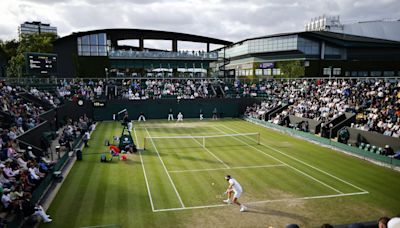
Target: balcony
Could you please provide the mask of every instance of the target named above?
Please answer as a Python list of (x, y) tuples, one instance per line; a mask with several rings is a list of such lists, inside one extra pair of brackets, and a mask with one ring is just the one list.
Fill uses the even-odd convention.
[(159, 51), (136, 51), (128, 50), (130, 51), (120, 50), (111, 50), (108, 55), (110, 59), (157, 59), (190, 60), (207, 60), (214, 61), (218, 59), (218, 54), (214, 52), (194, 51), (181, 51), (177, 52)]

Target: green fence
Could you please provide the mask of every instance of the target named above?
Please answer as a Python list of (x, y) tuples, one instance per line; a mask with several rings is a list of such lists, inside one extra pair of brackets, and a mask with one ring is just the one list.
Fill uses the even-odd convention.
[(384, 163), (388, 165), (393, 166), (400, 167), (400, 160), (396, 159), (386, 156), (377, 154), (367, 151), (358, 148), (334, 141), (330, 140), (326, 138), (320, 137), (310, 133), (300, 131), (290, 128), (285, 127), (268, 122), (261, 120), (253, 118), (245, 117), (244, 119), (249, 122), (257, 124), (266, 127), (276, 129), (290, 135), (296, 136), (325, 145), (356, 155), (364, 159), (369, 159), (378, 162)]

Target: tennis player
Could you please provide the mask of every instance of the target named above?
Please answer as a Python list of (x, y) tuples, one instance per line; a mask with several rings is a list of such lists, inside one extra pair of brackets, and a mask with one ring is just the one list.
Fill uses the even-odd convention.
[(177, 118), (178, 123), (179, 121), (183, 121), (183, 115), (180, 111), (177, 116), (178, 120)]
[(226, 191), (228, 198), (225, 200), (222, 201), (228, 204), (231, 204), (232, 202), (231, 197), (232, 199), (232, 193), (234, 193), (233, 196), (233, 203), (239, 205), (240, 207), (240, 212), (243, 212), (247, 210), (247, 207), (244, 205), (238, 202), (238, 197), (239, 199), (241, 195), (243, 191), (243, 190), (240, 184), (233, 178), (229, 175), (225, 176), (225, 178), (229, 183), (229, 185)]

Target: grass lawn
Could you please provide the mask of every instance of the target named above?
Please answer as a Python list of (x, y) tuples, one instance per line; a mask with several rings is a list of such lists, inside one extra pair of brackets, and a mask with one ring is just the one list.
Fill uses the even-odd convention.
[[(105, 140), (113, 141), (113, 137), (121, 134), (122, 128), (119, 122), (105, 122), (99, 123), (89, 142), (90, 146), (84, 150), (83, 161), (77, 161), (66, 179), (48, 211), (53, 218), (53, 223), (40, 225), (43, 227), (206, 227), (270, 227), (281, 227), (294, 222), (304, 227), (316, 227), (324, 223), (339, 224), (376, 220), (382, 216), (392, 216), (400, 213), (400, 173), (370, 163), (290, 136), (237, 119), (227, 119), (216, 121), (207, 121), (187, 120), (183, 123), (169, 122), (163, 120), (134, 123), (135, 130), (132, 135), (139, 148), (146, 148), (145, 152), (129, 155), (127, 161), (114, 159), (111, 163), (100, 163), (100, 153), (107, 153), (108, 148), (104, 144)], [(223, 177), (229, 174), (242, 184), (244, 191), (240, 201), (248, 207), (248, 212), (241, 213), (238, 206), (222, 204), (227, 184)], [(241, 133), (260, 133), (259, 144), (256, 135), (224, 137), (209, 137), (204, 139), (196, 136), (231, 135)], [(173, 136), (186, 138), (161, 138)]]

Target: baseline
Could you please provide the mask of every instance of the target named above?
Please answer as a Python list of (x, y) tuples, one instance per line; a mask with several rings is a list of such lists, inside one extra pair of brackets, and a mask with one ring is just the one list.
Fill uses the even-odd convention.
[[(368, 194), (368, 192), (355, 192), (353, 193), (346, 193), (338, 194), (326, 195), (312, 196), (306, 197), (290, 198), (267, 200), (258, 201), (246, 202), (246, 205), (250, 205), (266, 203), (283, 202), (293, 201), (304, 200), (320, 199), (333, 198), (350, 196), (354, 196), (359, 195)], [(225, 207), (230, 205), (228, 204), (216, 204), (214, 205), (194, 206), (190, 207), (180, 208), (175, 208), (157, 209), (153, 212), (160, 212), (175, 211), (186, 210), (201, 209), (208, 208)]]

